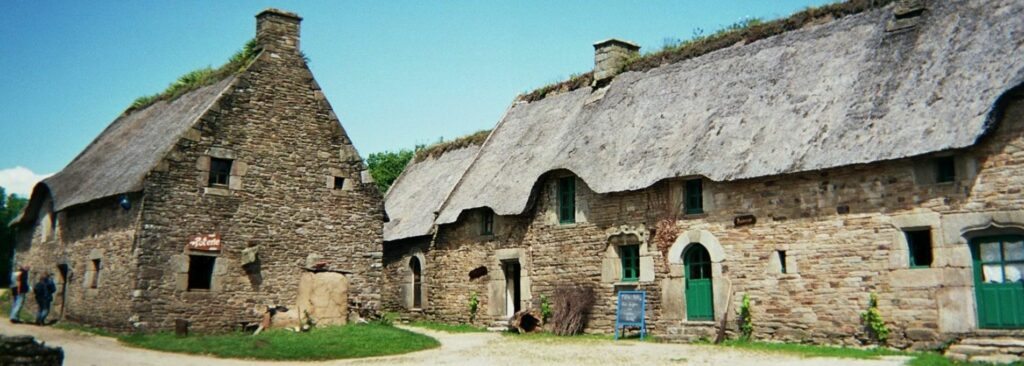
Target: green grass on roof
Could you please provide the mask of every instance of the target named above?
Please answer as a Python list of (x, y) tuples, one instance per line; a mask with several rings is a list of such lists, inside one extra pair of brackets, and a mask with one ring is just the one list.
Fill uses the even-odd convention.
[(432, 145), (416, 149), (414, 161), (419, 162), (431, 157), (438, 157), (449, 151), (455, 150), (474, 145), (482, 145), (489, 135), (492, 130), (481, 130), (469, 135), (464, 136), (448, 141), (442, 141)]
[[(628, 60), (621, 71), (632, 71), (641, 72), (665, 65), (697, 57), (738, 44), (746, 44), (801, 28), (810, 24), (822, 23), (886, 6), (896, 0), (847, 0), (847, 1), (816, 7), (810, 7), (784, 18), (766, 21), (757, 18), (745, 19), (725, 27), (709, 35), (698, 32), (689, 40), (678, 42), (668, 42), (661, 49)], [(540, 100), (550, 95), (571, 91), (590, 85), (592, 74), (588, 73), (572, 76), (569, 80), (550, 84), (520, 96), (520, 100), (531, 102)]]
[(184, 94), (204, 86), (211, 85), (229, 76), (245, 70), (258, 55), (255, 39), (251, 39), (224, 64), (215, 69), (208, 66), (191, 71), (183, 75), (161, 92), (156, 94), (139, 97), (126, 109), (125, 113), (144, 108), (158, 101), (165, 100), (173, 100)]

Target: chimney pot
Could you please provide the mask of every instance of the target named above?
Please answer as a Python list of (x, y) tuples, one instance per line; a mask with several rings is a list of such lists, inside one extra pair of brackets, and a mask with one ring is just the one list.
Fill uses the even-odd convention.
[(620, 70), (624, 66), (626, 61), (632, 57), (639, 55), (640, 46), (627, 41), (612, 38), (598, 42), (593, 45), (595, 49), (595, 65), (593, 73), (595, 86), (601, 86), (607, 84)]
[(271, 51), (284, 52), (292, 52), (297, 54), (299, 49), (300, 25), (302, 18), (295, 13), (273, 8), (268, 8), (256, 15), (257, 22), (256, 33), (256, 38), (257, 44), (260, 48)]

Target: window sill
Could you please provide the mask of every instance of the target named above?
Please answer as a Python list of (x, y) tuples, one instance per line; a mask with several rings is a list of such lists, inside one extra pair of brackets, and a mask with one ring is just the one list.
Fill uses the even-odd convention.
[(231, 190), (226, 186), (211, 186), (209, 187), (204, 187), (204, 195), (231, 196)]
[(490, 241), (495, 239), (496, 237), (496, 235), (492, 233), (493, 234), (481, 234), (480, 233), (479, 238), (486, 241)]
[(620, 281), (613, 282), (613, 286), (618, 287), (637, 287), (643, 285), (649, 285), (654, 283), (654, 281)]

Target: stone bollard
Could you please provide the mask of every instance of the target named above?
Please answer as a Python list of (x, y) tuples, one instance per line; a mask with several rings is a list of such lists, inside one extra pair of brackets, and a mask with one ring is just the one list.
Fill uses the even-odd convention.
[(179, 337), (187, 337), (189, 329), (189, 321), (184, 319), (175, 319), (175, 335)]

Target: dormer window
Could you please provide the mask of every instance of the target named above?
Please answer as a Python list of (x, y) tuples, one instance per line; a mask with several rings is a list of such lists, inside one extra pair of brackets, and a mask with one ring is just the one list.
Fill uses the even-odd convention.
[(216, 186), (228, 186), (230, 181), (230, 176), (232, 164), (232, 160), (211, 157), (210, 161), (209, 182), (209, 186), (213, 187)]

